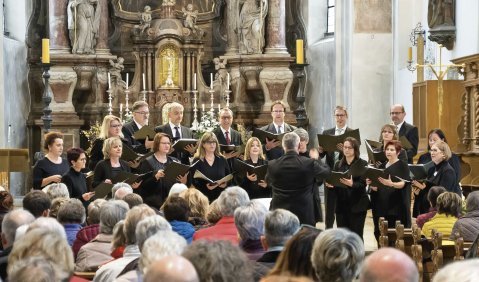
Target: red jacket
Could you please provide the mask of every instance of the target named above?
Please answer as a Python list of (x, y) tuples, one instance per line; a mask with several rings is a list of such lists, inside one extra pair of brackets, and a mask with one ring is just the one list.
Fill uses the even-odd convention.
[(202, 229), (196, 231), (193, 237), (193, 242), (201, 239), (212, 240), (227, 240), (231, 241), (234, 245), (238, 245), (239, 243), (238, 233), (235, 225), (233, 216), (223, 216), (214, 226)]
[(80, 229), (76, 236), (76, 239), (73, 244), (72, 248), (74, 255), (75, 259), (76, 258), (79, 251), (82, 246), (86, 244), (92, 240), (98, 235), (100, 231), (100, 227), (99, 224), (92, 224)]

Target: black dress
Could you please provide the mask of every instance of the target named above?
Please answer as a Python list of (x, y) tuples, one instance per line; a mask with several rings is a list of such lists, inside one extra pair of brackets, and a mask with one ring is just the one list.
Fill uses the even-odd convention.
[(143, 199), (144, 203), (155, 208), (159, 210), (161, 206), (164, 202), (168, 195), (172, 185), (175, 183), (162, 178), (158, 180), (154, 176), (158, 170), (162, 170), (166, 168), (167, 165), (173, 162), (179, 162), (179, 160), (175, 158), (168, 156), (166, 162), (164, 163), (159, 162), (156, 157), (153, 155), (142, 161), (138, 169), (139, 173), (146, 173), (151, 171), (155, 171), (152, 177), (145, 179), (141, 184), (139, 188), (134, 191), (136, 193), (140, 195)]
[(112, 180), (120, 171), (132, 172), (127, 162), (120, 160), (120, 167), (114, 168), (111, 165), (110, 159), (104, 159), (106, 160), (101, 160), (96, 166), (94, 170), (94, 177), (92, 185), (94, 187), (96, 187), (107, 179), (108, 179)]
[[(97, 138), (93, 143), (92, 148), (90, 152), (88, 168), (91, 170), (95, 169), (98, 162), (104, 159), (104, 156), (102, 150), (104, 142), (104, 139)], [(124, 146), (128, 146), (132, 147), (131, 143), (126, 139), (121, 139), (123, 147)]]
[(64, 183), (67, 187), (69, 192), (70, 198), (74, 198), (78, 199), (84, 203), (88, 202), (90, 201), (85, 201), (82, 196), (83, 194), (88, 192), (86, 177), (84, 173), (80, 172), (78, 172), (72, 168), (70, 168), (70, 169), (67, 173), (62, 176), (62, 183)]
[[(405, 228), (411, 228), (410, 200), (411, 190), (410, 182), (406, 182), (404, 187), (402, 189), (390, 188), (389, 187), (385, 188), (378, 187), (378, 191), (371, 191), (371, 203), (374, 226), (374, 233), (377, 240), (379, 239), (379, 225), (378, 223), (379, 217), (384, 217), (390, 225), (394, 225), (397, 219), (403, 224)], [(387, 162), (383, 163), (380, 167), (392, 176), (396, 176), (402, 179), (409, 181), (410, 179), (407, 162), (399, 160), (385, 169)], [(393, 177), (391, 177), (393, 182), (400, 182), (400, 180)]]
[(42, 189), (42, 181), (43, 179), (53, 175), (58, 175), (62, 176), (69, 170), (70, 166), (65, 158), (61, 160), (63, 161), (59, 164), (52, 163), (46, 156), (44, 159), (38, 160), (33, 169), (33, 189)]
[[(265, 188), (262, 187), (257, 184), (260, 180), (253, 182), (248, 179), (245, 174), (245, 176), (243, 177), (239, 177), (236, 179), (236, 183), (241, 187), (246, 190), (248, 194), (250, 199), (263, 198), (271, 198), (271, 188), (269, 185)], [(249, 159), (244, 162), (246, 163), (255, 166), (255, 167), (268, 164), (267, 163), (267, 161), (259, 158), (257, 163), (253, 163), (251, 159)]]
[[(366, 191), (366, 182), (364, 178), (360, 176), (356, 177), (353, 177), (353, 186), (345, 188), (343, 187), (334, 187), (337, 201), (336, 210), (335, 209), (337, 223), (337, 227), (344, 227), (357, 234), (362, 238), (366, 215), (367, 211), (371, 205)], [(347, 164), (347, 162), (343, 160), (337, 161), (334, 167), (334, 171), (341, 172), (345, 172), (349, 170), (352, 164), (358, 162), (362, 166), (366, 166), (367, 162), (362, 159), (355, 159), (351, 164)]]
[[(218, 180), (230, 174), (230, 170), (229, 165), (226, 159), (219, 156), (215, 156), (214, 162), (211, 167), (205, 159), (201, 160), (196, 159), (192, 162), (194, 163), (198, 161), (194, 167), (194, 171), (192, 173), (197, 170), (213, 181)], [(201, 179), (193, 178), (193, 185), (205, 195), (208, 199), (210, 203), (218, 198), (218, 197), (224, 189), (219, 186), (212, 190), (208, 189), (206, 184), (209, 183), (205, 180)]]

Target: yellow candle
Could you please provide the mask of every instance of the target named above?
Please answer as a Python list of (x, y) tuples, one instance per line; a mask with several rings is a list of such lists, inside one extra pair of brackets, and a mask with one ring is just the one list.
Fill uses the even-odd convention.
[(42, 38), (42, 55), (41, 59), (42, 63), (46, 64), (50, 63), (49, 43), (49, 39), (48, 38), (44, 38), (43, 40)]
[(412, 61), (412, 47), (409, 47), (408, 50), (408, 61)]
[(304, 64), (304, 55), (303, 44), (303, 40), (301, 39), (297, 39), (296, 42), (296, 63), (299, 64)]

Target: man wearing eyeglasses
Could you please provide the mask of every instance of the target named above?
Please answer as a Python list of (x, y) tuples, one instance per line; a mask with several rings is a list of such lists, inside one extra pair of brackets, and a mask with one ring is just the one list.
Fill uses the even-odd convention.
[(143, 126), (148, 125), (149, 111), (148, 104), (143, 101), (138, 101), (133, 104), (132, 109), (132, 113), (133, 117), (132, 120), (124, 124), (122, 130), (125, 139), (129, 140), (132, 145), (133, 149), (138, 153), (143, 154), (147, 153), (152, 146), (153, 142), (154, 141), (146, 139), (143, 143), (133, 137), (134, 133), (140, 130)]
[[(242, 144), (241, 135), (238, 131), (234, 130), (231, 126), (233, 121), (233, 115), (232, 111), (228, 108), (222, 108), (219, 114), (219, 120), (220, 126), (213, 131), (216, 136), (220, 145), (233, 145), (238, 146)], [(237, 157), (238, 153), (233, 152), (231, 153), (224, 153), (226, 159)]]
[[(281, 100), (277, 100), (272, 103), (271, 108), (271, 113), (273, 120), (273, 122), (261, 128), (262, 130), (276, 134), (287, 133), (295, 130), (295, 127), (284, 122), (286, 106)], [(281, 146), (281, 142), (276, 140), (271, 140), (267, 139), (260, 141), (265, 142), (266, 157), (270, 160), (276, 159), (284, 155), (284, 151)]]
[(391, 119), (395, 126), (396, 126), (399, 137), (403, 136), (411, 143), (412, 147), (411, 149), (407, 149), (406, 151), (408, 159), (408, 163), (412, 164), (414, 156), (417, 154), (419, 140), (418, 133), (418, 128), (415, 126), (404, 121), (406, 115), (405, 110), (403, 105), (399, 104), (391, 105), (390, 113)]

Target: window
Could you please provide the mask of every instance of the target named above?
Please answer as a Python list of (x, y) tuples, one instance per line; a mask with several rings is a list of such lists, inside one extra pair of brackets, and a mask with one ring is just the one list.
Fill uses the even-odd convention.
[(327, 0), (327, 26), (326, 35), (333, 35), (335, 31), (335, 0)]

